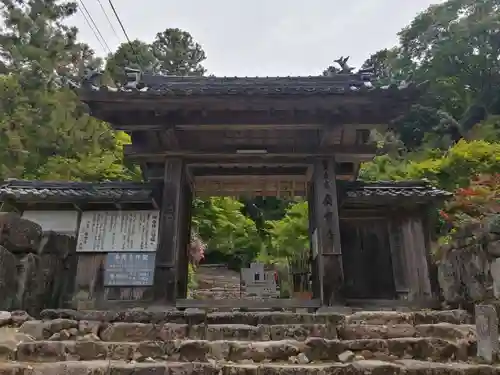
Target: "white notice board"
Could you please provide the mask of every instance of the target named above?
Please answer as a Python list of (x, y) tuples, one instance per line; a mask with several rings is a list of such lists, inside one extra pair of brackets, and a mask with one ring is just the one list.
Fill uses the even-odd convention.
[(23, 218), (34, 222), (38, 224), (42, 227), (43, 232), (53, 231), (57, 233), (64, 234), (72, 236), (76, 236), (78, 225), (78, 211), (24, 211), (22, 215)]
[(160, 213), (156, 210), (150, 210), (148, 211), (88, 211), (82, 213), (78, 237), (77, 252), (152, 252), (156, 251), (158, 240), (158, 228)]

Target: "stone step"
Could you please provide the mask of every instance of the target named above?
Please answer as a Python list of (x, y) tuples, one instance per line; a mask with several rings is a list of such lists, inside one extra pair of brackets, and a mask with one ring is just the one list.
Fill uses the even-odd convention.
[(468, 324), (473, 323), (470, 314), (463, 310), (451, 310), (439, 311), (427, 310), (411, 312), (382, 311), (358, 312), (348, 315), (333, 312), (317, 313), (271, 312), (224, 312), (208, 313), (202, 310), (192, 310), (180, 311), (175, 309), (158, 311), (154, 310), (133, 309), (122, 311), (105, 311), (89, 310), (85, 311), (65, 310), (43, 310), (39, 316), (44, 320), (50, 320), (61, 318), (79, 321), (84, 320), (89, 321), (112, 322), (159, 323), (181, 323), (193, 325), (198, 324), (243, 324), (250, 325), (269, 324), (332, 324), (336, 325), (344, 321), (348, 324), (382, 325), (409, 324), (415, 325), (444, 323), (459, 324)]
[(474, 325), (462, 324), (439, 323), (435, 324), (423, 324), (419, 325), (405, 324), (382, 325), (364, 324), (347, 324), (341, 325), (337, 328), (338, 334), (338, 338), (349, 340), (362, 339), (384, 339), (408, 337), (434, 337), (452, 340), (466, 339), (470, 338), (474, 339), (476, 335), (476, 330)]
[(95, 321), (80, 321), (65, 319), (56, 319), (45, 321), (27, 321), (19, 329), (20, 333), (28, 335), (36, 340), (50, 340), (55, 341), (93, 337), (106, 341), (112, 341), (125, 342), (130, 341), (188, 339), (207, 340), (240, 340), (257, 341), (280, 340), (287, 339), (304, 340), (310, 337), (337, 338), (349, 340), (360, 339), (384, 339), (410, 337), (436, 337), (450, 340), (475, 339), (475, 326), (469, 325), (459, 325), (448, 323), (413, 325), (407, 324), (385, 325), (347, 324), (299, 324), (246, 325), (238, 324), (205, 324), (191, 325), (179, 323), (136, 323), (120, 322), (110, 323)]
[(424, 310), (422, 311), (405, 312), (391, 311), (360, 311), (346, 316), (346, 323), (351, 324), (368, 324), (377, 325), (400, 324), (432, 324), (441, 323), (464, 324), (468, 324), (472, 322), (472, 318), (468, 312), (464, 310), (445, 310), (441, 311), (433, 310)]
[(480, 374), (489, 375), (500, 374), (500, 368), (496, 366), (460, 363), (439, 363), (410, 360), (404, 360), (389, 362), (374, 360), (361, 360), (348, 363), (289, 364), (245, 364), (223, 363), (182, 363), (158, 361), (149, 362), (131, 363), (120, 361), (104, 361), (70, 361), (39, 364), (25, 363), (0, 363), (0, 374), (5, 375), (100, 375), (104, 374), (123, 375), (161, 375), (189, 374), (198, 375), (295, 375), (299, 374), (318, 375), (328, 374), (345, 375), (407, 375), (427, 375), (431, 374), (450, 375), (475, 375)]
[(316, 337), (305, 341), (289, 340), (257, 342), (219, 340), (215, 341), (199, 340), (179, 340), (128, 342), (113, 342), (82, 340), (76, 341), (43, 341), (21, 342), (17, 346), (0, 345), (0, 360), (16, 360), (22, 362), (49, 362), (83, 360), (141, 360), (147, 358), (185, 362), (238, 361), (268, 362), (291, 361), (305, 357), (308, 361), (345, 361), (355, 358), (385, 360), (409, 359), (428, 360), (443, 362), (453, 360), (465, 361), (476, 353), (475, 343), (466, 341), (453, 342), (437, 338), (411, 338), (344, 340), (333, 340)]
[(19, 328), (19, 332), (30, 336), (37, 340), (47, 340), (56, 341), (74, 339), (80, 339), (84, 337), (93, 337), (105, 341), (125, 342), (129, 341), (134, 342), (149, 340), (195, 339), (202, 340), (236, 340), (261, 341), (289, 339), (304, 340), (312, 336), (328, 338), (337, 338), (337, 330), (335, 325), (319, 324), (273, 325), (260, 325), (256, 326), (231, 324), (219, 325), (192, 325), (173, 323), (158, 324), (136, 323), (102, 323), (94, 321), (79, 321), (60, 319), (48, 321), (29, 321)]

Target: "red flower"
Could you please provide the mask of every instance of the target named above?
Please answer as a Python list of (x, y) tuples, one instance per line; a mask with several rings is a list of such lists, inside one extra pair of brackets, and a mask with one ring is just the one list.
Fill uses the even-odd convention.
[(449, 219), (450, 221), (450, 218), (448, 214), (442, 210), (439, 210), (439, 214), (443, 219), (448, 221)]

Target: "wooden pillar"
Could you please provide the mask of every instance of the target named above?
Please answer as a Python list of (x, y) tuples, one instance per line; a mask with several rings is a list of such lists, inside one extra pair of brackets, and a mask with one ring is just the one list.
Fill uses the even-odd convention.
[(310, 250), (310, 262), (312, 275), (312, 292), (313, 298), (317, 299), (321, 298), (320, 286), (320, 282), (319, 277), (320, 273), (318, 267), (318, 254), (317, 231), (317, 226), (315, 220), (315, 208), (314, 185), (313, 181), (309, 181), (308, 184), (307, 194), (308, 206), (308, 222), (309, 228)]
[(191, 237), (191, 223), (192, 201), (193, 194), (192, 193), (192, 187), (189, 181), (185, 180), (184, 187), (182, 193), (182, 203), (180, 232), (181, 242), (178, 251), (179, 249), (178, 271), (178, 285), (177, 298), (181, 298), (183, 299), (187, 298), (188, 286), (188, 277), (189, 257), (188, 253)]
[(178, 158), (168, 158), (165, 163), (163, 191), (160, 212), (159, 243), (156, 255), (156, 264), (154, 284), (154, 298), (156, 303), (165, 303), (170, 305), (174, 305), (177, 298), (177, 281), (178, 283), (177, 267), (179, 248), (182, 242), (180, 237), (182, 200), (182, 189), (185, 179), (185, 170), (183, 161)]
[(434, 206), (425, 206), (420, 209), (422, 219), (423, 231), (424, 229), (425, 243), (426, 256), (429, 272), (429, 276), (431, 288), (432, 295), (435, 299), (439, 299), (441, 291), (438, 278), (438, 268), (437, 264), (433, 261), (431, 253), (432, 244), (435, 236), (435, 232), (437, 217)]
[(320, 281), (320, 291), (322, 304), (328, 306), (335, 305), (343, 302), (342, 294), (344, 274), (343, 274), (342, 255), (339, 222), (338, 199), (336, 184), (335, 161), (333, 158), (318, 159), (314, 165), (313, 179), (314, 189), (314, 220), (316, 225), (318, 248), (318, 266)]
[(408, 300), (415, 301), (429, 300), (432, 296), (430, 278), (427, 255), (427, 250), (421, 217), (409, 216), (402, 218), (401, 224), (404, 256), (409, 290), (408, 296)]
[(403, 240), (401, 226), (401, 218), (396, 215), (393, 219), (389, 219), (388, 225), (391, 256), (395, 289), (397, 298), (405, 301), (408, 298), (409, 290), (408, 274), (406, 265), (407, 263), (406, 255), (403, 248)]

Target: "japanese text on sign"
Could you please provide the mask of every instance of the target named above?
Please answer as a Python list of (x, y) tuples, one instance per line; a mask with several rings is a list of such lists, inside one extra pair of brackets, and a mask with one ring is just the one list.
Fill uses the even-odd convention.
[(77, 252), (118, 252), (129, 251), (152, 252), (156, 251), (158, 239), (159, 211), (89, 211), (82, 214), (78, 237)]
[(155, 263), (155, 253), (109, 253), (106, 258), (104, 278), (104, 286), (153, 286)]

